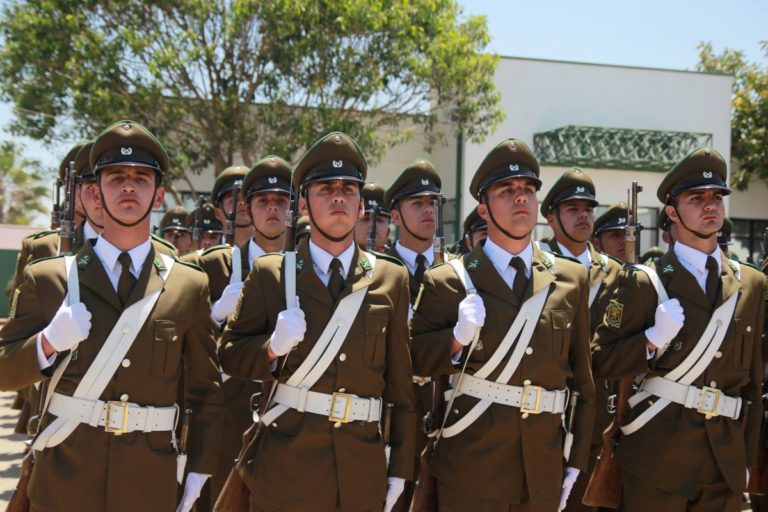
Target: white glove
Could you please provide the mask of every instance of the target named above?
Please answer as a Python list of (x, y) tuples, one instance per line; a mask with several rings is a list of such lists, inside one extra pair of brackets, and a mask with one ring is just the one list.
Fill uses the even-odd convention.
[(677, 299), (671, 299), (661, 304), (656, 308), (655, 317), (655, 324), (644, 331), (651, 344), (662, 350), (667, 346), (678, 333), (682, 327), (684, 322), (684, 315), (682, 307)]
[(289, 352), (303, 340), (306, 329), (305, 313), (298, 307), (292, 307), (282, 311), (278, 315), (275, 329), (271, 337), (269, 346), (273, 353), (279, 356), (283, 356)]
[(578, 469), (570, 467), (566, 468), (563, 480), (561, 494), (560, 498), (559, 511), (561, 511), (565, 509), (569, 496), (576, 481), (580, 472)]
[(482, 327), (484, 324), (486, 313), (482, 299), (478, 294), (467, 295), (460, 303), (458, 311), (458, 320), (453, 330), (454, 338), (460, 343), (465, 346), (469, 345), (473, 340), (476, 329)]
[(71, 349), (78, 343), (88, 337), (91, 326), (91, 313), (88, 311), (83, 303), (79, 302), (69, 306), (63, 303), (62, 304), (49, 324), (43, 329), (42, 333), (50, 345), (58, 352), (65, 351)]
[(200, 495), (203, 486), (210, 476), (209, 475), (190, 472), (187, 476), (181, 501), (177, 507), (176, 512), (189, 512)]
[(243, 288), (244, 284), (243, 282), (238, 282), (227, 285), (219, 299), (213, 304), (212, 311), (212, 317), (217, 324), (221, 325), (235, 309), (240, 293)]
[(384, 509), (383, 512), (391, 512), (398, 499), (404, 490), (405, 480), (398, 477), (389, 477), (387, 481), (387, 491)]

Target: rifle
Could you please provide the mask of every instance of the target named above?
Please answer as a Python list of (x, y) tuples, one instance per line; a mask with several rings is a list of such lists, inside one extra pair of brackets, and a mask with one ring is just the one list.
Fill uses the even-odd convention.
[(443, 264), (445, 259), (444, 250), (445, 241), (444, 236), (443, 213), (443, 206), (446, 202), (446, 198), (440, 193), (437, 199), (437, 220), (436, 231), (433, 243), (434, 265)]
[(378, 203), (374, 204), (374, 205), (369, 218), (370, 222), (368, 239), (366, 245), (367, 250), (372, 251), (376, 250), (376, 243), (377, 221), (378, 216), (379, 212), (379, 208)]
[[(634, 377), (626, 377), (619, 380), (617, 393), (615, 414), (613, 420), (603, 433), (602, 447), (585, 492), (582, 502), (586, 506), (611, 508), (615, 509), (619, 507), (621, 497), (622, 477), (621, 469), (614, 457), (614, 451), (620, 439), (620, 428), (629, 412), (629, 405), (628, 401), (633, 389)], [(637, 212), (637, 195), (643, 188), (634, 180), (628, 194), (628, 224), (625, 229), (626, 263), (633, 264), (637, 262), (639, 248), (638, 235), (641, 228), (638, 221)]]
[(232, 206), (225, 224), (225, 229), (224, 233), (225, 239), (225, 244), (232, 246), (234, 245), (238, 204), (239, 200), (240, 190), (242, 186), (242, 180), (236, 180), (233, 185), (232, 192)]
[[(241, 449), (233, 467), (226, 480), (213, 509), (214, 512), (248, 512), (250, 508), (250, 492), (241, 475), (247, 471), (248, 456), (262, 435), (264, 426), (263, 422), (257, 420), (243, 433)], [(296, 195), (292, 189), (289, 209), (286, 214), (284, 242), (285, 296), (287, 307), (298, 307), (295, 278), (296, 266), (296, 242), (295, 238), (297, 215), (297, 200)], [(260, 410), (262, 414), (271, 406), (277, 382), (287, 360), (287, 354), (278, 366), (278, 373), (270, 384), (270, 389), (266, 390), (267, 382), (263, 390)], [(289, 278), (289, 273), (293, 273), (293, 278)]]
[(59, 254), (68, 253), (72, 251), (72, 247), (75, 230), (75, 188), (78, 180), (76, 172), (74, 168), (74, 162), (70, 162), (65, 187), (64, 209), (61, 214), (60, 227), (60, 231)]
[(51, 229), (54, 230), (60, 227), (61, 208), (60, 201), (61, 200), (60, 196), (61, 192), (62, 180), (57, 177), (53, 186), (52, 192), (53, 204), (51, 214)]
[(202, 209), (205, 202), (205, 196), (199, 194), (195, 212), (194, 221), (192, 231), (192, 246), (193, 250), (198, 251), (201, 247), (202, 223)]

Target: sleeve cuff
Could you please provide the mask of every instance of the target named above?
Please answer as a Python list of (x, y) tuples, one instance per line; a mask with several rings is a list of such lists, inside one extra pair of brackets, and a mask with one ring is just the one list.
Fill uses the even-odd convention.
[(42, 333), (38, 333), (36, 340), (37, 357), (40, 370), (44, 370), (50, 367), (55, 361), (58, 353), (54, 353), (50, 358), (46, 358), (42, 346)]

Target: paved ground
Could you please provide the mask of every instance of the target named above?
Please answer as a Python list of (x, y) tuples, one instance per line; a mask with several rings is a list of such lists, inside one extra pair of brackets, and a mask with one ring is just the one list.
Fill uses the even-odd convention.
[(19, 411), (12, 410), (11, 406), (16, 392), (0, 392), (0, 510), (4, 510), (18, 480), (22, 456), (24, 448), (23, 442), (27, 436), (13, 433)]

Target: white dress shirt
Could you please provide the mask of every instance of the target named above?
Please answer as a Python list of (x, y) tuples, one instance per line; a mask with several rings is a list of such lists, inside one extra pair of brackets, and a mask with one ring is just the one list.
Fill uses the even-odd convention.
[(497, 245), (489, 237), (483, 246), (483, 250), (509, 288), (512, 289), (515, 277), (517, 272), (515, 268), (510, 266), (510, 262), (513, 257), (519, 257), (523, 260), (526, 270), (526, 277), (530, 278), (532, 265), (533, 251), (532, 243), (529, 243), (519, 254), (513, 254)]
[(718, 271), (718, 276), (721, 271), (721, 252), (720, 248), (716, 246), (714, 251), (708, 254), (698, 250), (677, 241), (673, 246), (674, 253), (684, 268), (692, 274), (701, 288), (706, 294), (706, 282), (708, 271), (706, 267), (707, 257), (712, 256), (717, 263)]
[[(401, 259), (408, 269), (411, 275), (416, 275), (417, 264), (416, 259), (419, 253), (402, 245), (399, 240), (396, 243), (395, 248)], [(434, 252), (431, 246), (428, 250), (421, 254), (426, 257), (426, 269), (429, 269), (433, 265), (434, 257)]]
[(355, 244), (351, 241), (348, 248), (343, 251), (340, 255), (335, 257), (315, 244), (314, 244), (310, 237), (309, 246), (309, 251), (313, 264), (313, 269), (325, 286), (329, 283), (331, 272), (330, 265), (333, 258), (338, 258), (341, 263), (341, 273), (342, 279), (346, 280), (348, 274), (351, 266), (355, 248)]
[(586, 268), (588, 272), (591, 265), (591, 256), (589, 246), (578, 256), (571, 253), (565, 246), (560, 244), (556, 242), (562, 254), (575, 259), (582, 263)]
[(248, 245), (248, 253), (247, 257), (248, 257), (249, 264), (251, 271), (253, 268), (253, 263), (255, 259), (267, 253), (251, 238)]

